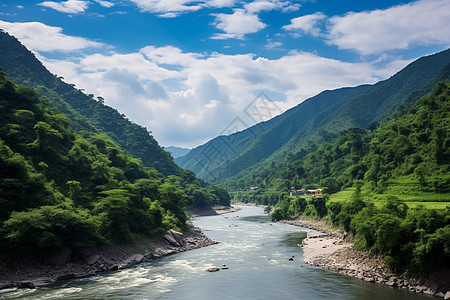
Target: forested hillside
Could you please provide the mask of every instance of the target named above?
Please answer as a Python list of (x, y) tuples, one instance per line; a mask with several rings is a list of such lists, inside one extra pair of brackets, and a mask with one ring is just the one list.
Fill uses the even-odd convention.
[(273, 119), (256, 125), (248, 129), (229, 136), (218, 137), (203, 145), (194, 149), (186, 156), (176, 160), (180, 166), (190, 169), (207, 181), (226, 182), (235, 182), (250, 176), (263, 177), (263, 173), (267, 172), (299, 147), (307, 148), (309, 145), (331, 140), (339, 136), (341, 132), (353, 127), (371, 128), (392, 114), (397, 108), (412, 102), (429, 92), (434, 84), (444, 77), (450, 61), (450, 49), (417, 60), (390, 78), (374, 85), (366, 85), (323, 92), (316, 96), (311, 98)]
[(135, 158), (122, 149), (104, 133), (83, 130), (78, 132), (73, 129), (71, 119), (54, 108), (51, 99), (39, 97), (37, 93), (29, 87), (17, 86), (6, 78), (5, 72), (0, 71), (0, 260), (14, 260), (20, 257), (40, 257), (57, 253), (68, 246), (75, 252), (81, 248), (112, 243), (124, 243), (143, 236), (150, 237), (172, 228), (180, 230), (185, 229), (186, 207), (207, 208), (214, 204), (229, 205), (229, 195), (224, 189), (206, 185), (190, 171), (180, 170), (177, 175), (165, 176), (154, 168), (145, 166), (140, 159)]
[[(303, 215), (315, 218), (324, 218), (354, 235), (356, 248), (384, 254), (389, 266), (395, 271), (409, 270), (428, 271), (438, 268), (450, 268), (450, 83), (439, 82), (431, 93), (422, 98), (413, 105), (399, 110), (391, 119), (384, 122), (376, 129), (350, 128), (334, 141), (305, 149), (288, 156), (280, 168), (274, 169), (261, 177), (248, 177), (244, 185), (260, 187), (257, 191), (238, 191), (234, 193), (235, 200), (275, 205), (272, 215), (273, 220), (293, 218)], [(321, 188), (324, 196), (289, 196), (288, 190)]]
[(73, 127), (75, 131), (86, 130), (106, 133), (116, 143), (135, 157), (140, 158), (145, 166), (150, 166), (155, 168), (160, 172), (166, 175), (178, 175), (182, 170), (174, 163), (170, 154), (162, 149), (146, 128), (140, 126), (130, 121), (116, 110), (104, 104), (104, 100), (100, 97), (95, 99), (93, 95), (87, 95), (73, 85), (64, 82), (62, 78), (51, 74), (33, 54), (29, 51), (14, 37), (0, 29), (0, 67), (5, 71), (9, 78), (18, 84), (31, 87), (38, 91), (38, 95), (43, 95), (50, 99), (49, 105), (59, 110), (72, 120)]

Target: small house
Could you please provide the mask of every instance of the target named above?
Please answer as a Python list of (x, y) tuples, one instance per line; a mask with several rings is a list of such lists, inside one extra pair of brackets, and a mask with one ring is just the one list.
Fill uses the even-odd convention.
[(290, 194), (291, 198), (293, 196), (301, 196), (305, 195), (306, 191), (303, 189), (299, 189), (301, 190), (292, 190), (291, 189)]

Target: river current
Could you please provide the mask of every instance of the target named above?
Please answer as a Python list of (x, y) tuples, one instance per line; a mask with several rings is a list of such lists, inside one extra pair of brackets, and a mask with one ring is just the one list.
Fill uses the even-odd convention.
[[(192, 299), (198, 300), (205, 299), (355, 299), (387, 300), (418, 299), (434, 299), (434, 297), (416, 294), (403, 290), (375, 284), (306, 265), (302, 261), (302, 249), (297, 246), (306, 236), (307, 229), (279, 223), (272, 223), (264, 213), (262, 208), (245, 206), (238, 212), (222, 215), (199, 217), (195, 219), (194, 224), (202, 229), (205, 234), (219, 242), (219, 244), (177, 254), (137, 265), (129, 269), (104, 273), (91, 277), (62, 282), (56, 285), (35, 290), (21, 290), (5, 294), (0, 294), (0, 298), (27, 299)], [(229, 268), (212, 273), (205, 271), (210, 267), (224, 265)], [(294, 255), (293, 261), (288, 259)]]

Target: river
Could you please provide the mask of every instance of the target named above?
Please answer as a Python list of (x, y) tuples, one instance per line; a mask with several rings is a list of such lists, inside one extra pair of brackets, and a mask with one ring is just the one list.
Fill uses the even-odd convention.
[[(104, 273), (91, 277), (67, 281), (56, 285), (35, 290), (21, 290), (5, 294), (0, 294), (0, 298), (25, 299), (200, 299), (353, 299), (389, 300), (414, 299), (435, 299), (435, 298), (385, 286), (374, 284), (307, 265), (301, 262), (302, 249), (297, 246), (306, 235), (307, 229), (279, 223), (272, 223), (259, 207), (244, 206), (240, 211), (228, 214), (195, 218), (194, 224), (202, 229), (205, 234), (220, 242), (218, 244), (165, 257), (124, 270)], [(215, 266), (219, 267), (225, 264), (228, 268), (213, 273), (205, 272), (207, 268)], [(294, 261), (288, 260), (294, 255)]]

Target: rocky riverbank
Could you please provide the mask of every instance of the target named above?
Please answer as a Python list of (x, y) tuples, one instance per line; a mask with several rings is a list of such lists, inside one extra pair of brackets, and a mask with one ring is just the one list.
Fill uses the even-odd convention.
[(99, 247), (91, 249), (85, 249), (77, 254), (73, 254), (69, 248), (59, 255), (49, 259), (44, 263), (29, 263), (23, 262), (13, 267), (0, 266), (0, 289), (36, 288), (52, 284), (58, 281), (89, 276), (106, 271), (113, 271), (126, 268), (136, 264), (180, 252), (212, 245), (218, 243), (203, 234), (200, 229), (190, 224), (190, 231), (183, 234), (172, 230), (167, 232), (164, 236), (154, 239), (150, 239), (127, 245), (114, 245)]
[(353, 249), (352, 244), (344, 239), (348, 236), (343, 231), (331, 229), (326, 222), (302, 218), (300, 219), (279, 221), (281, 222), (297, 226), (305, 227), (312, 229), (307, 234), (307, 238), (303, 240), (301, 246), (303, 250), (303, 261), (308, 264), (332, 271), (338, 273), (358, 278), (369, 282), (385, 284), (393, 287), (407, 289), (410, 291), (435, 296), (446, 299), (450, 299), (450, 272), (447, 270), (425, 276), (420, 274), (407, 274), (397, 275), (390, 273), (384, 261), (384, 257), (380, 255), (370, 255), (369, 253)]
[(240, 208), (239, 207), (229, 206), (215, 206), (210, 209), (204, 210), (192, 210), (191, 209), (190, 214), (194, 216), (208, 216), (217, 215), (235, 212), (240, 210)]

